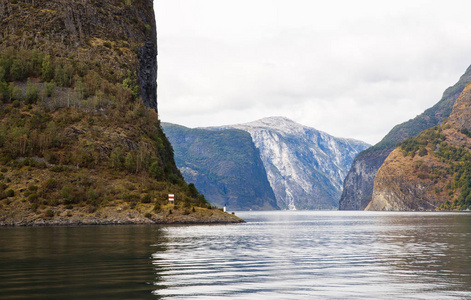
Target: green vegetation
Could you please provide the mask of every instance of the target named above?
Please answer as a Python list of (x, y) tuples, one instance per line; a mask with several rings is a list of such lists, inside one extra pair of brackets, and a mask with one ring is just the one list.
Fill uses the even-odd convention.
[(451, 197), (459, 190), (459, 196), (451, 201), (447, 201), (440, 207), (443, 209), (456, 209), (461, 210), (471, 208), (471, 153), (464, 147), (455, 147), (451, 146), (444, 141), (440, 146), (436, 155), (442, 159), (442, 161), (448, 163), (447, 173), (452, 174), (453, 176), (451, 182), (445, 187)]
[[(459, 147), (453, 146), (446, 141), (446, 137), (442, 132), (445, 125), (434, 127), (424, 131), (414, 138), (409, 138), (398, 144), (402, 151), (404, 156), (411, 156), (412, 158), (416, 156), (422, 157), (429, 154), (429, 153), (439, 159), (446, 167), (441, 168), (428, 166), (421, 161), (416, 162), (417, 178), (431, 180), (437, 182), (450, 176), (450, 179), (445, 187), (445, 190), (450, 198), (441, 205), (440, 209), (452, 209), (461, 210), (471, 208), (471, 156), (470, 149), (463, 146)], [(461, 133), (468, 135), (467, 131), (461, 129)], [(437, 188), (435, 192), (439, 194), (442, 190)]]
[(31, 203), (31, 209), (35, 211), (43, 207), (45, 217), (51, 218), (55, 215), (49, 207), (65, 205), (70, 209), (77, 205), (88, 205), (90, 213), (113, 201), (126, 202), (132, 209), (139, 203), (155, 203), (155, 207), (166, 204), (168, 192), (176, 194), (177, 208), (209, 207), (209, 202), (191, 185), (186, 184), (173, 161), (173, 150), (162, 131), (155, 111), (145, 107), (139, 100), (139, 91), (135, 73), (128, 72), (122, 81), (109, 81), (101, 76), (93, 69), (66, 59), (54, 58), (34, 50), (15, 51), (12, 47), (0, 51), (0, 160), (2, 170), (3, 198), (21, 196)]
[(465, 128), (460, 131), (460, 132), (464, 134), (468, 137), (471, 138), (471, 132), (467, 129)]
[(54, 216), (54, 212), (50, 209), (48, 209), (47, 211), (46, 209), (45, 216), (45, 217), (50, 218), (52, 218)]
[[(84, 219), (114, 222), (141, 222), (146, 213), (151, 213), (153, 221), (175, 221), (185, 211), (194, 208), (203, 220), (211, 214), (202, 208), (210, 207), (203, 195), (195, 192), (184, 180), (173, 159), (173, 150), (161, 128), (156, 110), (145, 106), (155, 107), (154, 96), (155, 61), (144, 59), (156, 53), (154, 14), (151, 1), (120, 0), (106, 1), (39, 1), (14, 1), (4, 3), (6, 13), (0, 19), (1, 36), (0, 43), (0, 223), (29, 225), (37, 223), (64, 224), (71, 220), (80, 224)], [(168, 193), (175, 194), (176, 205), (168, 205)], [(174, 214), (170, 220), (164, 219), (170, 208)], [(163, 210), (159, 217), (153, 207)]]
[[(353, 183), (345, 187), (339, 205), (340, 209), (363, 209), (368, 205), (372, 198), (375, 174), (388, 156), (394, 149), (396, 144), (401, 142), (410, 137), (414, 137), (424, 130), (439, 125), (450, 115), (454, 103), (470, 80), (471, 76), (471, 68), (468, 68), (456, 84), (446, 90), (443, 95), (440, 101), (432, 107), (428, 109), (423, 113), (410, 120), (396, 126), (377, 144), (358, 154), (353, 165), (351, 170), (346, 178)], [(426, 148), (419, 149), (412, 145), (412, 148), (407, 149), (410, 155), (419, 150), (418, 155), (425, 155)], [(356, 176), (353, 172), (359, 165), (363, 165), (363, 169), (368, 171), (360, 176)]]
[(397, 144), (396, 147), (400, 147), (403, 152), (403, 156), (411, 156), (412, 158), (417, 154), (422, 157), (428, 154), (427, 148), (435, 149), (436, 145), (438, 145), (445, 140), (445, 136), (442, 133), (442, 129), (439, 125), (434, 127), (426, 130), (421, 133), (416, 137), (412, 137), (407, 139), (402, 142)]

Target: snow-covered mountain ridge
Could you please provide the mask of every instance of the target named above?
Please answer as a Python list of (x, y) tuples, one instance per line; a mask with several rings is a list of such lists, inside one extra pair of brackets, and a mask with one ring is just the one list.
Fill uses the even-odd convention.
[(352, 139), (338, 138), (310, 127), (304, 126), (284, 117), (269, 117), (249, 123), (219, 127), (211, 129), (223, 129), (234, 128), (249, 132), (255, 145), (259, 149), (261, 158), (267, 173), (268, 180), (275, 194), (278, 206), (283, 209), (326, 209), (337, 208), (342, 189), (342, 183), (356, 155), (361, 151), (369, 147), (367, 143)]

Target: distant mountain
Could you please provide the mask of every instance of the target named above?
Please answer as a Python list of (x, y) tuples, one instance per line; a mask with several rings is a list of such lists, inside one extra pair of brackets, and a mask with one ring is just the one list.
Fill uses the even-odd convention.
[(276, 197), (278, 206), (283, 209), (332, 209), (337, 207), (342, 188), (342, 183), (355, 156), (361, 151), (369, 147), (366, 143), (351, 139), (337, 138), (312, 128), (301, 125), (283, 117), (272, 117), (245, 124), (228, 126), (224, 128), (235, 128), (249, 132), (256, 146), (259, 150), (270, 183)]
[(471, 80), (471, 68), (470, 66), (455, 85), (446, 89), (440, 101), (434, 106), (415, 118), (394, 127), (379, 143), (368, 149), (362, 152), (356, 157), (344, 181), (343, 192), (339, 204), (339, 210), (361, 210), (365, 209), (372, 199), (374, 181), (377, 172), (387, 157), (394, 149), (397, 143), (401, 142), (410, 137), (414, 137), (425, 129), (441, 124), (443, 120), (449, 116), (452, 110), (454, 103), (465, 87)]
[(436, 126), (422, 132), (416, 137), (407, 139), (389, 155), (377, 173), (375, 180), (372, 200), (366, 210), (398, 210), (403, 211), (440, 210), (462, 210), (471, 208), (471, 87), (468, 85), (457, 100), (449, 117), (441, 126)]
[(229, 210), (268, 210), (279, 209), (272, 189), (267, 179), (267, 175), (260, 157), (259, 152), (252, 141), (250, 134), (242, 130), (230, 129), (216, 131), (205, 129), (192, 129), (169, 123), (162, 123), (163, 128), (175, 151), (175, 160), (187, 182), (193, 182), (200, 192), (214, 205), (221, 207), (227, 204)]
[(361, 151), (369, 147), (366, 143), (351, 139), (336, 138), (326, 133), (301, 125), (283, 117), (270, 117), (250, 123), (217, 127), (192, 129), (168, 123), (162, 123), (162, 127), (175, 150), (175, 158), (177, 165), (188, 182), (193, 182), (209, 201), (220, 206), (227, 202), (231, 209), (239, 210), (250, 209), (333, 209), (337, 208), (344, 178), (355, 156)]

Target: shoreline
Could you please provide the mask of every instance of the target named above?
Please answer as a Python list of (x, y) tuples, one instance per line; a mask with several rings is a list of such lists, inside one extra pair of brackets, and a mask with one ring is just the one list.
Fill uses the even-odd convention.
[(55, 206), (54, 207), (48, 206), (36, 211), (31, 210), (26, 203), (16, 202), (7, 208), (0, 209), (0, 227), (47, 227), (80, 226), (119, 225), (187, 225), (210, 224), (231, 224), (244, 223), (245, 221), (234, 214), (226, 213), (219, 209), (208, 209), (195, 207), (195, 210), (186, 209), (169, 205), (158, 211), (153, 210), (153, 204), (138, 204), (135, 208), (130, 208), (124, 203), (120, 203), (113, 206), (100, 207), (91, 212), (89, 206), (81, 206), (68, 209), (63, 205)]
[(167, 225), (218, 225), (239, 224), (246, 223), (246, 221), (243, 220), (239, 221), (218, 221), (214, 222), (208, 221), (189, 221), (167, 222), (155, 222), (151, 223), (137, 222), (119, 222), (115, 223), (111, 222), (104, 222), (88, 223), (84, 222), (72, 223), (38, 223), (26, 224), (22, 223), (14, 224), (10, 224), (0, 223), (0, 228), (16, 228), (39, 227), (70, 227), (93, 226), (111, 226), (148, 225), (154, 225), (158, 226)]

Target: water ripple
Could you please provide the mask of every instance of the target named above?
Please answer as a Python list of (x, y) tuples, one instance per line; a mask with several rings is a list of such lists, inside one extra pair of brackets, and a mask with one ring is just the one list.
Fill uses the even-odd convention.
[(0, 228), (0, 299), (253, 299), (471, 299), (471, 213), (385, 213), (363, 212), (280, 212), (251, 212), (239, 213), (248, 223), (218, 226), (121, 226), (62, 228)]
[(162, 270), (154, 294), (173, 299), (299, 299), (304, 298), (347, 299), (460, 299), (471, 296), (470, 287), (470, 259), (467, 254), (471, 246), (469, 239), (469, 215), (423, 214), (382, 214), (327, 212), (279, 212), (275, 213), (246, 213), (245, 218), (255, 220), (242, 225), (181, 227), (166, 227), (167, 248), (152, 255), (154, 267)]

